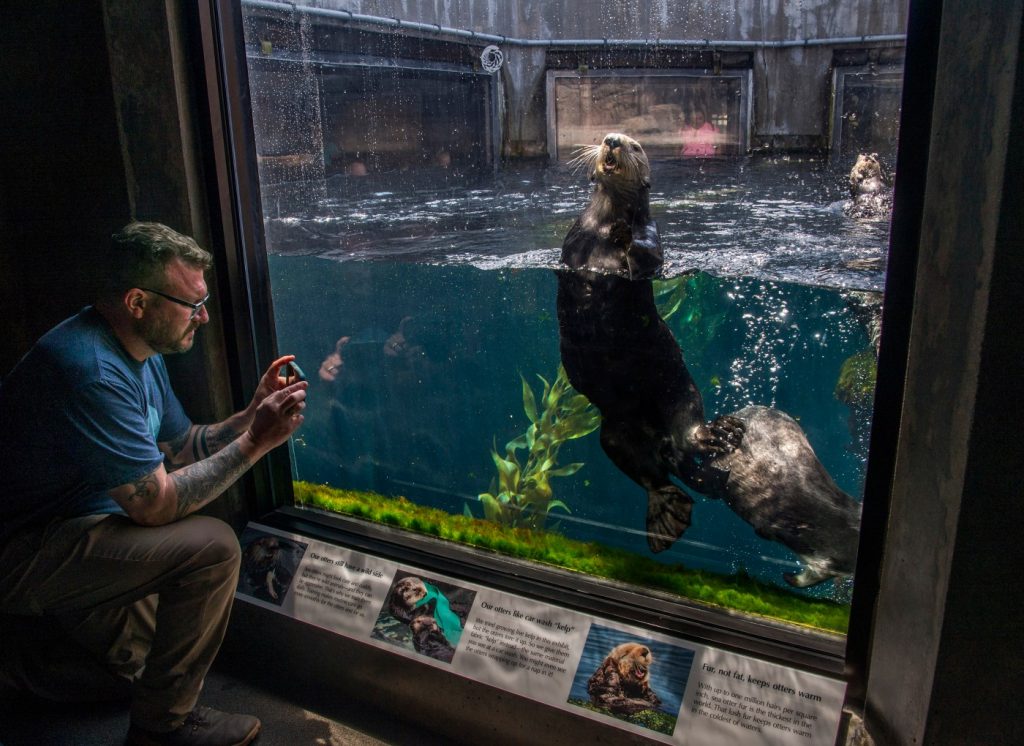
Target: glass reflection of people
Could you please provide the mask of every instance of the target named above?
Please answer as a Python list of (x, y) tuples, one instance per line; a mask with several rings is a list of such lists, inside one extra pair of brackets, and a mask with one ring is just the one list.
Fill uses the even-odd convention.
[(317, 428), (327, 427), (321, 444), (337, 468), (325, 481), (344, 479), (378, 489), (383, 486), (378, 482), (391, 473), (415, 474), (415, 480), (426, 483), (436, 478), (437, 470), (447, 463), (445, 409), (442, 403), (450, 393), (451, 377), (445, 373), (450, 367), (444, 356), (430, 355), (427, 350), (438, 348), (444, 332), (431, 325), (429, 316), (405, 315), (389, 325), (391, 332), (372, 323), (359, 330), (345, 330), (326, 351), (317, 373), (318, 380), (313, 396), (323, 396), (324, 406), (316, 409), (325, 416), (305, 438), (321, 436)]
[(424, 351), (422, 345), (410, 344), (406, 337), (406, 326), (413, 320), (413, 316), (405, 316), (400, 320), (398, 329), (388, 337), (383, 346), (383, 351), (386, 356), (393, 358), (402, 358), (411, 365), (424, 358)]
[(334, 350), (325, 357), (320, 366), (318, 371), (318, 375), (321, 380), (329, 383), (335, 381), (340, 374), (343, 366), (342, 349), (350, 340), (350, 336), (342, 336), (336, 341)]
[(682, 143), (678, 154), (683, 157), (707, 157), (716, 155), (718, 137), (716, 128), (713, 123), (707, 120), (704, 110), (698, 108), (693, 110), (689, 123), (685, 123), (680, 132)]
[(11, 371), (0, 388), (0, 548), (0, 608), (5, 624), (56, 625), (52, 650), (38, 644), (19, 646), (17, 655), (0, 661), (0, 678), (42, 697), (64, 700), (132, 697), (128, 743), (250, 743), (260, 728), (259, 719), (196, 706), (203, 680), (222, 643), (239, 575), (241, 549), (234, 532), (224, 521), (194, 513), (216, 499), (261, 457), (287, 440), (302, 422), (307, 384), (278, 376), (294, 356), (277, 358), (262, 376), (248, 407), (217, 424), (193, 425), (172, 390), (162, 355), (189, 351), (200, 327), (208, 322), (206, 270), (212, 257), (193, 240), (157, 223), (132, 223), (113, 236), (105, 287), (95, 302), (44, 335)]
[[(425, 354), (422, 346), (418, 344), (410, 344), (406, 337), (406, 326), (413, 320), (413, 316), (404, 316), (399, 323), (398, 329), (387, 337), (381, 346), (381, 351), (386, 358), (399, 359), (410, 366), (414, 366), (424, 359)], [(351, 340), (350, 335), (343, 335), (336, 341), (333, 351), (326, 356), (321, 363), (318, 372), (318, 377), (326, 383), (336, 382), (344, 366), (343, 349)]]

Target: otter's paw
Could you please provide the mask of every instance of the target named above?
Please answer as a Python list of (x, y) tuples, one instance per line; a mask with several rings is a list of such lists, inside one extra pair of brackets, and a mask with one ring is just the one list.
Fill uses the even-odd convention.
[(744, 423), (737, 418), (727, 415), (722, 416), (703, 426), (698, 427), (694, 436), (698, 453), (707, 456), (717, 456), (729, 453), (736, 449), (741, 443), (745, 429)]
[(804, 565), (798, 573), (783, 573), (784, 580), (793, 587), (802, 588), (810, 587), (834, 578), (842, 577), (842, 573), (838, 573), (833, 569), (832, 564), (828, 559), (817, 558), (812, 556), (800, 556)]
[(742, 441), (745, 431), (745, 423), (734, 416), (724, 415), (717, 418), (708, 425), (712, 432), (726, 445), (726, 452), (730, 452), (739, 446)]
[(689, 527), (693, 501), (686, 493), (674, 485), (668, 485), (660, 488), (648, 491), (648, 506), (646, 522), (648, 545), (652, 552), (660, 552), (669, 548)]
[(613, 223), (609, 230), (609, 238), (613, 244), (624, 248), (629, 246), (633, 239), (631, 227), (625, 221), (620, 219)]

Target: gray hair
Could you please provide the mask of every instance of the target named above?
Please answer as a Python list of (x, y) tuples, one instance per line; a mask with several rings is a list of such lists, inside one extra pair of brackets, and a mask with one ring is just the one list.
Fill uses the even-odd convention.
[(207, 270), (212, 266), (212, 255), (198, 245), (195, 240), (159, 223), (133, 221), (111, 237), (109, 271), (105, 285), (106, 294), (117, 294), (133, 287), (160, 287), (163, 281), (165, 268), (173, 259), (179, 259), (192, 267)]

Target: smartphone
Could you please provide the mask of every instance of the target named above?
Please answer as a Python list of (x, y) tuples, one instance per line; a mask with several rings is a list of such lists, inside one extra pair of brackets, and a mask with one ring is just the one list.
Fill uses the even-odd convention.
[(306, 376), (298, 364), (293, 361), (282, 366), (281, 373), (285, 380), (285, 384), (288, 385), (298, 382), (307, 380)]

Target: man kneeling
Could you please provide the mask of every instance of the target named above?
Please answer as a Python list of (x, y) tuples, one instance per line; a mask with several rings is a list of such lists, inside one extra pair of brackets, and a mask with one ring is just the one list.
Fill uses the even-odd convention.
[[(285, 441), (301, 423), (307, 383), (284, 380), (278, 373), (293, 357), (276, 359), (264, 374), (248, 407), (215, 425), (192, 425), (172, 390), (162, 355), (189, 351), (200, 326), (208, 322), (206, 273), (212, 258), (191, 239), (157, 223), (132, 223), (111, 239), (112, 256), (106, 288), (98, 300), (44, 335), (0, 384), (0, 524), (0, 612), (12, 619), (53, 623), (82, 650), (100, 687), (119, 682), (132, 696), (129, 744), (248, 744), (261, 726), (255, 717), (223, 713), (196, 705), (202, 682), (223, 640), (239, 572), (240, 548), (231, 527), (216, 519), (192, 514), (218, 497), (262, 456)], [(62, 700), (74, 697), (65, 683), (89, 681), (85, 673), (35, 666), (7, 673), (23, 689)]]

